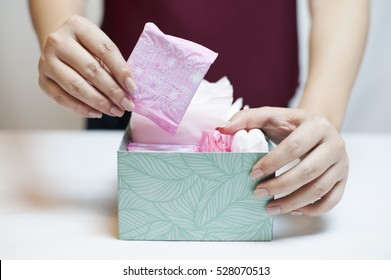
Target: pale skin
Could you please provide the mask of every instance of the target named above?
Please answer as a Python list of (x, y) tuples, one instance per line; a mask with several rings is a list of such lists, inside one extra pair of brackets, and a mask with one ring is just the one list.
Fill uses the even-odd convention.
[[(332, 209), (342, 198), (348, 176), (349, 162), (344, 142), (339, 133), (342, 126), (349, 97), (364, 51), (369, 19), (369, 0), (309, 0), (312, 19), (310, 42), (309, 74), (301, 100), (297, 109), (265, 107), (241, 111), (219, 130), (224, 133), (232, 134), (241, 129), (260, 128), (277, 144), (276, 148), (254, 165), (250, 177), (254, 179), (273, 173), (293, 160), (300, 161), (293, 168), (279, 176), (261, 183), (255, 189), (254, 196), (261, 197), (269, 195), (280, 197), (269, 202), (267, 210), (270, 215), (289, 213), (300, 215), (318, 216)], [(113, 116), (122, 116), (125, 111), (131, 111), (134, 105), (125, 92), (134, 90), (137, 86), (131, 72), (115, 44), (95, 25), (83, 17), (85, 3), (81, 0), (62, 1), (58, 0), (29, 0), (33, 22), (39, 39), (42, 52), (39, 64), (39, 83), (44, 92), (62, 106), (79, 115), (92, 118), (100, 118), (104, 113)]]

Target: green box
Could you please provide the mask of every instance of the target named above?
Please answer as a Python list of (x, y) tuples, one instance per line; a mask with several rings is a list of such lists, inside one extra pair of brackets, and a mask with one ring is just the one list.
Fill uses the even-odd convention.
[(128, 240), (165, 240), (188, 241), (268, 241), (272, 239), (273, 218), (266, 213), (266, 204), (272, 197), (257, 199), (252, 196), (254, 188), (259, 182), (250, 179), (249, 174), (252, 167), (266, 153), (201, 153), (127, 152), (126, 148), (130, 134), (128, 129), (123, 138), (117, 154), (118, 158), (118, 201), (119, 239)]

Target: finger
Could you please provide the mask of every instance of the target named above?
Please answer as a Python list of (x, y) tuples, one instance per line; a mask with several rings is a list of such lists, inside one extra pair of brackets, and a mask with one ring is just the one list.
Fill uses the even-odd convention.
[[(299, 127), (292, 132), (278, 145), (269, 153), (266, 155), (253, 166), (250, 176), (251, 178), (255, 179), (259, 177), (271, 174), (293, 161), (301, 158), (307, 154), (321, 143), (326, 140), (326, 134), (335, 130), (327, 121), (321, 119), (316, 121), (309, 119), (301, 120)], [(328, 144), (318, 151), (323, 151), (323, 154), (317, 159), (330, 158), (330, 151), (334, 148)], [(305, 170), (302, 171), (304, 176), (311, 171), (311, 168), (307, 168), (308, 172)], [(314, 162), (314, 166), (318, 166), (320, 161)]]
[[(238, 112), (225, 124), (221, 127), (216, 128), (222, 133), (227, 134), (233, 134), (239, 130), (243, 129), (248, 130), (255, 128), (266, 129), (270, 127), (279, 127), (280, 129), (284, 129), (290, 132), (296, 127), (296, 123), (298, 124), (302, 118), (303, 115), (301, 111), (284, 108), (268, 107), (262, 107), (260, 108), (242, 110)], [(288, 119), (291, 123), (287, 121)]]
[(61, 49), (61, 51), (57, 53), (59, 59), (71, 67), (76, 71), (113, 102), (119, 107), (125, 110), (130, 111), (134, 109), (134, 105), (129, 96), (116, 81), (91, 54), (75, 41), (67, 41)]
[(302, 213), (307, 216), (312, 216), (312, 217), (321, 215), (329, 211), (335, 207), (339, 202), (342, 198), (344, 191), (346, 183), (346, 179), (344, 179), (336, 184), (328, 193), (319, 200), (314, 203), (298, 209), (298, 213)]
[(106, 72), (113, 76), (113, 75), (110, 70), (104, 63), (102, 60), (95, 56), (94, 57), (105, 70)]
[(272, 201), (268, 204), (268, 208), (273, 209), (279, 209), (281, 214), (290, 212), (295, 211), (295, 214), (303, 213), (299, 209), (306, 206), (314, 203), (326, 195), (338, 182), (342, 180), (346, 174), (347, 170), (345, 170), (342, 164), (336, 164), (330, 168), (315, 180), (314, 180), (295, 191), (285, 196)]
[(102, 118), (102, 113), (97, 111), (83, 103), (77, 99), (71, 96), (60, 87), (60, 86), (50, 79), (45, 77), (39, 77), (39, 84), (42, 90), (58, 104), (63, 107), (64, 107), (74, 113), (84, 117), (93, 118)]
[(67, 92), (74, 97), (79, 100), (98, 111), (107, 114), (111, 116), (116, 116), (121, 117), (124, 113), (124, 111), (118, 107), (96, 89), (75, 71), (73, 69), (56, 58), (52, 58), (50, 61), (50, 65), (49, 69), (46, 73), (47, 76), (53, 80)]
[[(295, 130), (286, 138), (269, 153), (254, 165), (252, 169), (252, 178), (256, 179), (258, 174), (263, 173), (262, 176), (274, 173), (277, 170), (288, 164), (294, 160), (300, 158), (308, 153), (322, 141), (325, 132), (322, 130), (314, 130), (312, 125), (306, 123), (302, 123), (299, 128)], [(329, 158), (329, 151), (326, 151), (326, 158)], [(324, 151), (324, 147), (322, 147), (321, 151)], [(304, 170), (304, 176), (306, 171)], [(317, 165), (315, 161), (315, 166)]]
[(74, 27), (76, 37), (86, 49), (103, 61), (113, 74), (115, 78), (123, 88), (131, 92), (133, 92), (137, 87), (130, 69), (118, 48), (100, 28), (83, 17), (78, 16), (74, 16), (68, 19), (69, 24)]
[[(276, 195), (286, 193), (290, 193), (297, 190), (302, 186), (314, 180), (323, 174), (328, 169), (336, 163), (339, 155), (330, 152), (333, 146), (329, 143), (325, 143), (318, 146), (299, 163), (295, 166), (281, 175), (261, 183), (256, 187), (255, 194), (267, 193), (267, 195)], [(267, 165), (270, 162), (266, 162)]]
[(222, 127), (216, 127), (220, 132), (226, 134), (233, 134), (238, 131), (243, 129), (248, 130), (255, 128), (260, 128), (266, 120), (265, 119), (263, 113), (264, 107), (261, 108), (242, 110), (234, 114), (230, 120), (225, 123)]

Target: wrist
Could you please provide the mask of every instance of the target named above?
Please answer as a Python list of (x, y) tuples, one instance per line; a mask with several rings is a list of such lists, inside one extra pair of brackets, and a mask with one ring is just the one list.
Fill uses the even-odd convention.
[(349, 94), (345, 94), (339, 93), (334, 89), (330, 89), (326, 90), (322, 89), (318, 89), (306, 87), (304, 91), (301, 99), (298, 105), (298, 108), (303, 110), (323, 117), (329, 121), (339, 132), (342, 128)]

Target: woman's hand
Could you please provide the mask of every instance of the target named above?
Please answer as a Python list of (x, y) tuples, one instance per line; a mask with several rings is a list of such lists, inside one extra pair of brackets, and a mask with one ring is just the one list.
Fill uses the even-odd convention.
[(135, 107), (126, 91), (136, 90), (136, 85), (130, 69), (116, 45), (97, 26), (81, 16), (72, 16), (65, 21), (63, 25), (49, 35), (43, 48), (39, 63), (39, 83), (41, 88), (60, 105), (79, 115), (92, 118), (102, 118), (102, 113), (112, 116), (122, 116), (125, 111), (130, 111)]
[(271, 195), (275, 196), (284, 194), (285, 195), (268, 203), (267, 212), (271, 215), (287, 213), (315, 216), (320, 215), (330, 210), (341, 200), (348, 176), (349, 164), (344, 142), (336, 129), (323, 117), (298, 109), (262, 107), (262, 108), (244, 110), (239, 112), (223, 127), (218, 130), (226, 134), (232, 134), (241, 129), (260, 128), (274, 142), (279, 145), (255, 164), (250, 175), (253, 180), (273, 173), (290, 162), (299, 159), (299, 163), (291, 169), (279, 176), (260, 183), (254, 191), (254, 196), (261, 197)]

